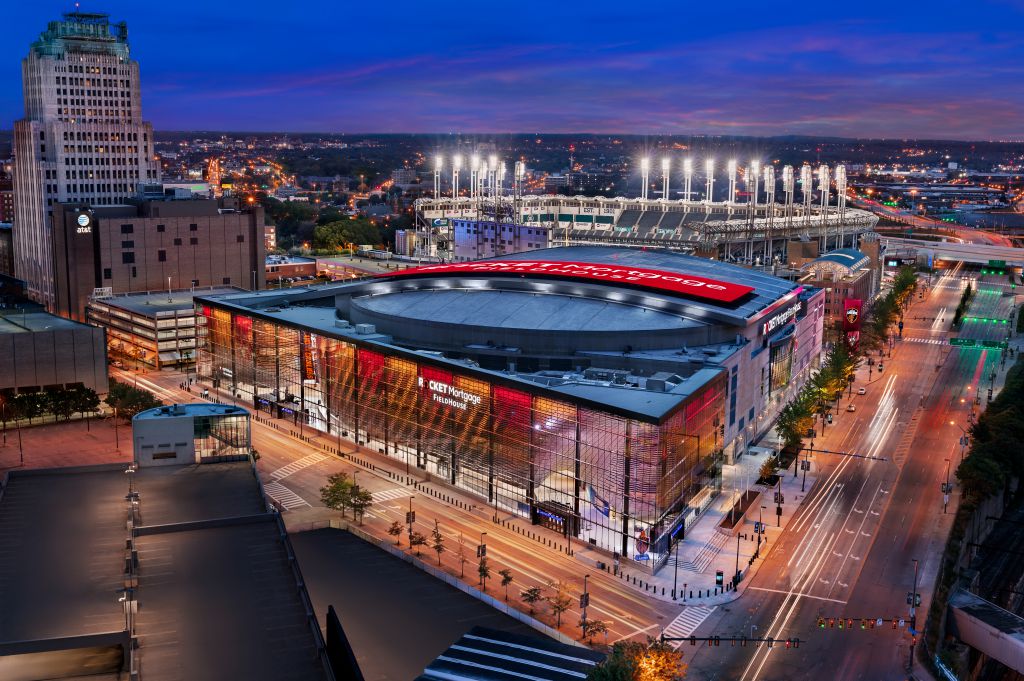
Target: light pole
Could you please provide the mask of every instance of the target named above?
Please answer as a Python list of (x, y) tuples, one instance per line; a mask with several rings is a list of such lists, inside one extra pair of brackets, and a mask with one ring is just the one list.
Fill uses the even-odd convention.
[(408, 525), (408, 532), (410, 545), (410, 549), (412, 546), (413, 525), (415, 518), (415, 514), (413, 510), (413, 500), (414, 496), (409, 496), (409, 511), (407, 512), (406, 521)]
[[(965, 448), (969, 442), (969, 438), (968, 431), (958, 424), (951, 420), (949, 423), (957, 427), (961, 431), (962, 435), (960, 439), (961, 453), (960, 461), (962, 464), (964, 458)], [(948, 481), (948, 472), (947, 474), (947, 483)]]
[(912, 635), (912, 641), (909, 652), (908, 667), (909, 671), (913, 669), (914, 651), (914, 647), (916, 640), (916, 610), (917, 594), (916, 590), (918, 577), (919, 563), (919, 559), (913, 559), (914, 567), (914, 572), (913, 589), (911, 593), (909, 613), (910, 617), (911, 628), (914, 632)]
[(589, 604), (589, 594), (587, 589), (587, 585), (589, 574), (584, 574), (583, 593), (580, 600), (581, 604), (581, 626), (585, 631), (585, 626), (587, 618), (587, 607)]
[[(114, 420), (115, 442), (115, 447), (118, 452), (119, 450), (119, 438), (118, 434), (117, 413), (117, 407), (114, 407), (113, 411), (114, 413)], [(19, 445), (20, 443), (20, 427), (19, 429)]]
[(950, 471), (950, 459), (948, 458), (944, 460), (947, 464), (946, 468), (945, 483), (943, 487), (943, 514), (946, 514), (948, 505), (950, 485), (949, 479)]
[(755, 553), (755, 557), (759, 557), (759, 552), (761, 541), (761, 535), (764, 534), (763, 511), (766, 507), (765, 505), (761, 505), (759, 509), (759, 516), (757, 536), (757, 545)]
[[(678, 552), (679, 544), (683, 539), (682, 537), (676, 541), (674, 548), (674, 571), (672, 595), (674, 601), (676, 599), (678, 590)], [(685, 519), (680, 521), (680, 531), (685, 532)]]
[(801, 492), (804, 493), (805, 491), (806, 479), (807, 471), (809, 468), (809, 457), (813, 452), (813, 448), (814, 442), (812, 438), (810, 445), (809, 452), (805, 456), (804, 464), (803, 469), (803, 474), (801, 488)]

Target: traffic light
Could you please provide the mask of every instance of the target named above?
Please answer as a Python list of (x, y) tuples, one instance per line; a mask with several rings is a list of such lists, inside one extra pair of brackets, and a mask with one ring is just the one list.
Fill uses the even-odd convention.
[(867, 628), (867, 620), (865, 619), (861, 619), (861, 629), (864, 630)]
[(892, 629), (896, 630), (898, 626), (898, 620), (895, 618), (893, 618), (892, 621)]
[(839, 629), (844, 629), (844, 622), (843, 618), (839, 618), (838, 623)]
[(696, 637), (691, 635), (690, 638), (690, 644), (691, 646), (695, 646), (696, 644)]
[(766, 640), (767, 646), (770, 650), (773, 647), (774, 643), (774, 639), (771, 637), (767, 637)]
[(720, 640), (721, 640), (719, 636), (715, 636), (714, 639), (714, 643), (715, 647), (719, 647), (720, 645)]
[(825, 628), (825, 619), (819, 616), (818, 620), (818, 624), (819, 628)]
[(793, 647), (794, 649), (798, 648), (800, 643), (800, 639), (798, 638), (794, 638), (793, 641)]
[(786, 649), (790, 649), (792, 644), (792, 640), (787, 638), (785, 642), (785, 647)]
[(852, 618), (847, 619), (847, 629), (853, 629), (853, 626), (854, 622)]
[(829, 618), (829, 628), (835, 628), (835, 622), (836, 624), (835, 618)]

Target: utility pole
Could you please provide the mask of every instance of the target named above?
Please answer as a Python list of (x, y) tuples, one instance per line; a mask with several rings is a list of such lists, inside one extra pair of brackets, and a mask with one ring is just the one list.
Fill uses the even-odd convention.
[(412, 506), (414, 496), (409, 496), (409, 510), (406, 515), (406, 521), (408, 525), (408, 533), (409, 537), (410, 547), (412, 547), (413, 524), (415, 520), (415, 513)]

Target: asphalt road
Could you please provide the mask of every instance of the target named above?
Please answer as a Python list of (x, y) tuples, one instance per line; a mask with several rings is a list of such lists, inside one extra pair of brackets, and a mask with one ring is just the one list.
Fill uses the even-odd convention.
[[(779, 680), (828, 678), (843, 681), (905, 679), (910, 640), (906, 629), (891, 629), (891, 618), (909, 616), (905, 599), (914, 582), (914, 558), (920, 561), (917, 590), (923, 597), (919, 620), (923, 623), (952, 511), (944, 515), (941, 486), (960, 460), (959, 429), (949, 421), (966, 426), (971, 402), (1001, 356), (997, 351), (950, 349), (945, 337), (964, 282), (947, 272), (922, 299), (916, 299), (905, 317), (904, 340), (898, 342), (881, 375), (860, 370), (855, 387), (866, 386), (867, 395), (852, 397), (857, 412), (840, 411), (824, 436), (816, 438), (815, 447), (885, 457), (886, 462), (815, 454), (819, 480), (794, 521), (775, 545), (742, 599), (710, 617), (695, 635), (800, 637), (801, 648), (685, 648), (693, 679)], [(818, 629), (818, 617), (855, 618), (855, 629)], [(882, 629), (860, 630), (860, 618), (885, 618)], [(841, 409), (851, 400), (843, 398)]]

